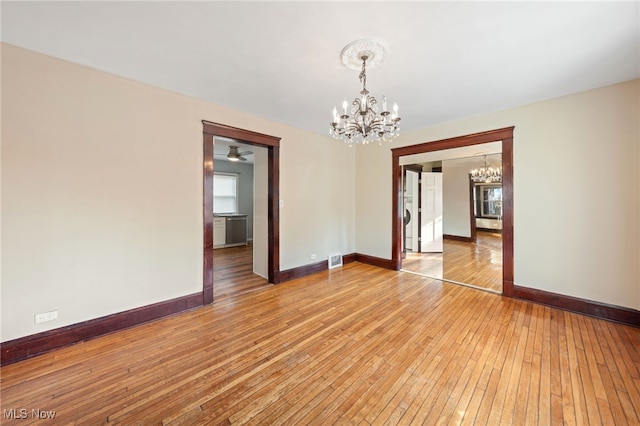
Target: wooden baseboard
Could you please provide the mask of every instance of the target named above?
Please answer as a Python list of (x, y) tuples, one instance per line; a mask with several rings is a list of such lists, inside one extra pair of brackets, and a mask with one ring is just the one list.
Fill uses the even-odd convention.
[[(305, 265), (287, 270), (277, 273), (278, 283), (300, 278), (328, 269), (328, 262), (327, 260)], [(347, 264), (355, 261), (387, 269), (395, 270), (391, 260), (357, 253), (352, 253), (350, 254), (343, 255), (343, 264)]]
[(396, 269), (391, 259), (385, 259), (367, 255), (363, 254), (355, 253), (355, 261), (376, 266), (387, 269), (394, 270)]
[(196, 293), (181, 297), (86, 321), (4, 342), (1, 345), (0, 365), (5, 365), (46, 353), (50, 351), (74, 344), (137, 325), (198, 307), (203, 305), (203, 293)]
[(343, 264), (346, 264), (357, 261), (356, 260), (356, 254), (354, 253), (349, 253), (351, 254), (343, 255)]
[(495, 233), (502, 234), (502, 229), (488, 228), (476, 228), (476, 231), (480, 232)]
[[(280, 283), (307, 276), (319, 272), (323, 271), (328, 269), (328, 260), (322, 261), (282, 271), (277, 273), (278, 283)], [(343, 264), (346, 264), (355, 261), (356, 254), (349, 254), (343, 255)]]
[(526, 300), (560, 309), (571, 311), (636, 327), (640, 327), (640, 311), (632, 309), (573, 297), (535, 289), (514, 285), (514, 292), (513, 297)]
[[(16, 362), (67, 346), (184, 311), (192, 309), (203, 305), (202, 293), (193, 294), (83, 322), (8, 341), (1, 344), (0, 353), (0, 366)], [(613, 321), (633, 326), (640, 327), (640, 311), (602, 303), (514, 285), (513, 290), (513, 297), (557, 308)], [(295, 279), (328, 269), (327, 260), (280, 272), (280, 278), (284, 281)], [(356, 261), (387, 269), (394, 269), (391, 260), (355, 253), (343, 255), (343, 265)]]
[(295, 279), (304, 277), (311, 274), (323, 271), (328, 269), (328, 261), (324, 260), (316, 263), (304, 265), (302, 266), (278, 272), (277, 274), (278, 280), (277, 282), (280, 283), (288, 281)]
[[(2, 343), (0, 350), (0, 366), (16, 362), (107, 334), (194, 308), (203, 305), (203, 293), (197, 293), (190, 295), (110, 315), (12, 340)], [(279, 281), (282, 282), (305, 276), (328, 269), (328, 260), (276, 273)], [(343, 264), (355, 261), (357, 255), (352, 253), (343, 256)]]
[(455, 236), (457, 235), (444, 234), (443, 237), (443, 239), (453, 240), (457, 241), (466, 242), (473, 242), (473, 240), (471, 237)]

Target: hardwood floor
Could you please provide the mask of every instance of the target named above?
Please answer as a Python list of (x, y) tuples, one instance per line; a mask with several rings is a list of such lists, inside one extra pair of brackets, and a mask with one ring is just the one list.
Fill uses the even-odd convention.
[[(160, 424), (183, 425), (212, 424), (513, 424), (517, 425), (586, 424), (626, 425), (640, 423), (640, 329), (570, 313), (407, 273), (392, 271), (354, 262), (338, 268), (220, 301), (210, 305), (0, 368), (4, 424), (36, 424), (31, 410), (55, 411), (55, 424)], [(10, 409), (28, 409), (26, 420), (7, 420)]]
[(214, 251), (214, 266), (213, 270), (214, 278), (214, 300), (218, 300), (267, 287), (271, 285), (267, 279), (253, 273), (253, 261), (252, 252), (253, 248), (251, 244), (250, 245), (216, 249)]
[(476, 243), (470, 243), (446, 239), (443, 243), (443, 253), (418, 253), (408, 252), (402, 263), (402, 270), (418, 273), (434, 278), (443, 279), (454, 282), (467, 284), (498, 293), (502, 293), (502, 240), (500, 234), (478, 230)]

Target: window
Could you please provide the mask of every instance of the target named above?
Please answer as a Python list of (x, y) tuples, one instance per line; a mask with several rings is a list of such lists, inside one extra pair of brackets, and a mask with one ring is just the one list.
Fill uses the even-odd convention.
[(477, 185), (475, 195), (475, 211), (476, 217), (496, 218), (500, 219), (502, 215), (502, 188), (501, 184), (495, 184), (491, 185)]
[(213, 190), (214, 197), (213, 202), (213, 210), (214, 214), (233, 214), (237, 213), (237, 196), (238, 178), (237, 174), (229, 173), (214, 173)]

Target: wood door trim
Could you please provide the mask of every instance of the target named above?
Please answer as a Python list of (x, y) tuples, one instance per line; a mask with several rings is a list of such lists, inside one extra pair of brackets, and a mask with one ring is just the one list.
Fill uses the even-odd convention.
[(410, 155), (443, 150), (498, 141), (502, 141), (503, 199), (503, 295), (513, 298), (514, 280), (513, 229), (513, 136), (514, 126), (499, 129), (408, 146), (392, 149), (392, 257), (391, 262), (395, 270), (400, 270), (402, 261), (401, 252), (402, 198), (402, 178), (400, 162), (400, 157)]
[(268, 280), (271, 284), (280, 282), (279, 275), (279, 255), (280, 251), (279, 244), (279, 154), (280, 138), (264, 134), (203, 120), (203, 260), (203, 301), (205, 305), (214, 302), (213, 264), (213, 150), (214, 140), (216, 136), (226, 137), (240, 140), (245, 143), (266, 148), (268, 152), (268, 207), (268, 232)]
[(477, 242), (477, 230), (475, 212), (475, 204), (474, 200), (475, 196), (475, 186), (473, 182), (469, 176), (469, 206), (470, 212), (469, 210), (470, 218), (470, 238), (472, 242)]
[(221, 124), (202, 120), (203, 126), (203, 133), (215, 136), (221, 136), (240, 140), (248, 142), (253, 145), (268, 147), (279, 147), (281, 138), (268, 135)]
[(418, 188), (417, 192), (418, 196), (418, 215), (417, 222), (418, 220), (417, 242), (418, 242), (417, 247), (417, 253), (422, 253), (422, 207), (423, 209), (422, 188), (423, 183), (422, 174), (425, 173), (421, 170), (418, 175)]
[(467, 135), (413, 145), (391, 149), (393, 157), (399, 157), (409, 155), (443, 150), (486, 143), (490, 142), (494, 142), (506, 139), (513, 139), (513, 130), (515, 126), (504, 128)]

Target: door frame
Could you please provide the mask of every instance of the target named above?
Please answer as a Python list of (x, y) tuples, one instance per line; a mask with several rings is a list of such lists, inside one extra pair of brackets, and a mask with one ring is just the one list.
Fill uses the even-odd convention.
[(477, 242), (477, 230), (475, 212), (475, 185), (473, 181), (469, 175), (469, 206), (470, 228), (470, 242)]
[(213, 264), (213, 174), (214, 164), (213, 149), (216, 136), (238, 139), (247, 144), (267, 148), (268, 152), (268, 216), (267, 221), (268, 237), (268, 282), (273, 283), (279, 283), (279, 277), (279, 155), (280, 138), (255, 132), (208, 121), (202, 120), (203, 126), (203, 304), (211, 304), (214, 299)]
[(402, 197), (402, 168), (400, 164), (400, 157), (404, 156), (481, 144), (490, 142), (501, 141), (502, 145), (503, 225), (502, 235), (503, 247), (503, 295), (513, 298), (514, 290), (513, 207), (513, 136), (514, 126), (478, 133), (391, 149), (392, 154), (392, 267), (396, 270), (400, 270), (402, 263), (402, 227), (403, 222)]

